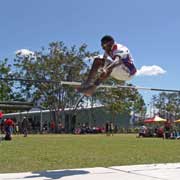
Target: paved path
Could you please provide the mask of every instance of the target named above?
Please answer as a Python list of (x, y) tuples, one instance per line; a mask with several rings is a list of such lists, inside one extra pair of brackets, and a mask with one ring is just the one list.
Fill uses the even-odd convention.
[(180, 163), (170, 163), (166, 164), (157, 164), (143, 165), (121, 166), (116, 166), (105, 168), (101, 167), (91, 168), (76, 169), (64, 170), (56, 170), (50, 171), (36, 172), (14, 173), (10, 173), (0, 174), (0, 180), (48, 180), (52, 179), (61, 180), (180, 180)]

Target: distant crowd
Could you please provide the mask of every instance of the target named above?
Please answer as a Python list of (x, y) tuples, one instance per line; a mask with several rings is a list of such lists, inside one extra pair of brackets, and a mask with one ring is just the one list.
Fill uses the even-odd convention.
[(40, 128), (40, 124), (37, 124), (35, 125), (26, 117), (25, 116), (21, 122), (17, 122), (16, 119), (7, 118), (0, 121), (0, 131), (1, 137), (0, 135), (1, 140), (11, 140), (13, 134), (23, 134), (25, 138), (26, 136), (27, 138), (28, 133), (33, 133), (31, 134), (38, 133), (44, 134), (49, 133), (60, 133), (65, 134), (63, 133), (82, 134), (95, 134), (106, 133), (107, 137), (109, 135), (113, 135), (113, 134), (118, 132), (118, 130), (117, 126), (112, 123), (113, 122), (108, 121), (103, 125), (105, 126), (89, 126), (88, 124), (84, 123), (76, 125), (76, 127), (71, 129), (67, 128), (69, 129), (67, 130), (62, 123), (58, 123), (56, 127), (55, 121), (52, 120), (49, 124), (43, 124), (43, 126), (44, 127)]
[(103, 133), (107, 135), (108, 136), (112, 135), (115, 133), (138, 133), (137, 137), (161, 137), (164, 139), (180, 139), (180, 132), (176, 125), (175, 127), (171, 121), (166, 121), (168, 122), (158, 125), (146, 125), (144, 124), (135, 128), (118, 128), (113, 122), (109, 121), (108, 121), (102, 126), (89, 126), (88, 124), (84, 123), (76, 125), (76, 127), (70, 129), (70, 126), (67, 130), (62, 123), (55, 124), (55, 121), (52, 120), (49, 124), (43, 124), (43, 127), (40, 128), (40, 124), (34, 124), (26, 117), (25, 116), (21, 122), (15, 122), (17, 121), (10, 118), (4, 119), (0, 121), (0, 140), (11, 140), (12, 138), (12, 134), (23, 134), (24, 138), (28, 136), (28, 133), (33, 133), (31, 134), (38, 133), (44, 134), (49, 133), (59, 133), (65, 134), (63, 133), (82, 134), (98, 134)]
[(12, 134), (16, 134), (23, 133), (25, 138), (26, 137), (27, 137), (28, 130), (29, 126), (29, 122), (27, 118), (25, 117), (24, 117), (22, 122), (21, 123), (21, 124), (18, 123), (14, 120), (10, 118), (9, 118), (2, 120), (1, 119), (0, 126), (0, 130), (1, 134), (4, 134), (4, 137), (1, 137), (1, 140), (11, 140), (12, 138)]
[(162, 137), (164, 139), (180, 139), (180, 131), (178, 127), (174, 125), (171, 121), (168, 121), (160, 125), (156, 125), (152, 126), (142, 125), (139, 129), (139, 133), (137, 137)]

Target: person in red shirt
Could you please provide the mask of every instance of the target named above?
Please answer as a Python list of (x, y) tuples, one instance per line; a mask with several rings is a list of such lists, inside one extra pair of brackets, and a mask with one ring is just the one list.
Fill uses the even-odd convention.
[(50, 124), (51, 133), (54, 133), (55, 131), (55, 121), (53, 119)]
[(0, 120), (3, 116), (3, 114), (0, 110)]
[[(106, 79), (110, 76), (118, 80), (125, 81), (131, 80), (133, 76), (134, 76), (136, 72), (136, 68), (134, 64), (133, 63), (133, 59), (129, 50), (127, 47), (121, 44), (116, 43), (113, 37), (108, 35), (105, 35), (101, 40), (101, 45), (104, 51), (104, 53), (103, 58), (98, 57), (94, 59), (90, 72), (87, 79), (81, 86), (78, 91), (83, 93), (87, 96), (91, 96), (99, 85)], [(95, 78), (97, 74), (98, 71), (100, 71), (100, 75), (96, 80)]]
[(4, 123), (2, 117), (3, 119), (3, 112), (0, 111), (0, 133), (4, 131), (3, 128)]
[(12, 135), (14, 123), (15, 122), (11, 119), (9, 118), (4, 121), (5, 129), (5, 140), (11, 140), (12, 139)]
[(13, 126), (14, 125), (14, 121), (12, 119), (8, 118), (5, 122), (5, 125), (9, 126)]

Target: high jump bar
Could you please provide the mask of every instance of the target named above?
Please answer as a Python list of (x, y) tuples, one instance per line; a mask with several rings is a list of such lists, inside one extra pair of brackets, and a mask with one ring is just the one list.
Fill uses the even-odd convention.
[[(99, 85), (98, 88), (105, 88), (114, 89), (127, 88), (134, 89), (145, 90), (154, 91), (158, 91), (173, 92), (180, 93), (180, 90), (170, 89), (153, 88), (143, 87), (137, 86), (123, 85)], [(63, 85), (67, 85), (80, 86), (81, 84), (81, 82), (73, 82), (65, 81), (61, 81), (62, 86)]]
[[(28, 79), (18, 78), (0, 78), (1, 81), (22, 81), (27, 82), (44, 83), (54, 83), (62, 85), (66, 85), (79, 86), (81, 85), (81, 82), (71, 81), (62, 81), (46, 80), (41, 79), (37, 80)], [(143, 87), (138, 86), (122, 85), (99, 85), (98, 88), (102, 88), (117, 89), (126, 88), (143, 90), (156, 91), (167, 92), (171, 92), (180, 93), (180, 90), (172, 89), (153, 88)]]

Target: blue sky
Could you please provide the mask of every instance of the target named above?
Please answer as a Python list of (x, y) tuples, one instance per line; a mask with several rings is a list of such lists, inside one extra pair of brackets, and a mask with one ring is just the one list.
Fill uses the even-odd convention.
[[(149, 1), (145, 0), (85, 0), (31, 0), (27, 1), (23, 0), (0, 0), (0, 59), (6, 58), (13, 59), (15, 51), (22, 49), (27, 49), (33, 51), (39, 50), (43, 46), (47, 47), (48, 43), (54, 41), (63, 41), (68, 46), (76, 45), (78, 46), (83, 43), (87, 43), (89, 51), (98, 51), (102, 52), (100, 44), (100, 40), (103, 35), (108, 34), (113, 36), (117, 42), (126, 45), (130, 50), (134, 58), (135, 63), (138, 69), (144, 66), (148, 66), (157, 65), (167, 72), (166, 73), (154, 76), (136, 76), (131, 82), (136, 85), (148, 87), (172, 89), (180, 89), (180, 82), (178, 78), (180, 63), (180, 13), (179, 9), (180, 5), (180, 1), (176, 0), (169, 1), (161, 0), (153, 0)], [(141, 92), (147, 101), (154, 94), (153, 92)]]

